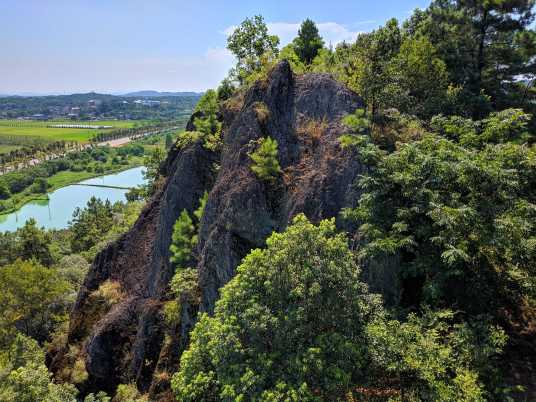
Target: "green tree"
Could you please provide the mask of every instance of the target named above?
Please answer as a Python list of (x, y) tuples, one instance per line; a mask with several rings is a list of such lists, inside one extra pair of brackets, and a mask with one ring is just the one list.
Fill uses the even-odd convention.
[(218, 118), (219, 106), (218, 95), (216, 91), (210, 89), (205, 93), (196, 106), (195, 111), (199, 116), (194, 118), (194, 125), (197, 131), (201, 133), (204, 147), (210, 150), (216, 150), (221, 144), (221, 132), (222, 124)]
[(251, 169), (257, 176), (260, 179), (265, 181), (272, 182), (281, 174), (281, 170), (278, 159), (278, 146), (277, 141), (269, 137), (265, 138), (261, 138), (257, 149), (249, 155), (253, 162)]
[(229, 78), (225, 78), (220, 84), (217, 90), (217, 97), (219, 102), (224, 101), (229, 99), (232, 97), (236, 90), (236, 88), (233, 84), (232, 80)]
[(536, 233), (534, 204), (536, 200), (536, 150), (511, 143), (485, 146), (480, 150), (466, 149), (453, 142), (434, 135), (427, 135), (421, 141), (405, 144), (397, 151), (379, 160), (372, 172), (360, 181), (364, 193), (357, 208), (346, 213), (347, 217), (355, 219), (361, 224), (359, 236), (364, 243), (359, 255), (366, 260), (395, 254), (401, 256), (400, 275), (403, 286), (403, 304), (410, 306), (425, 304), (460, 309), (470, 314), (488, 313), (497, 316), (503, 306), (520, 306), (528, 300), (534, 300), (536, 256), (532, 250)]
[(213, 317), (203, 314), (192, 333), (189, 349), (182, 355), (179, 373), (173, 376), (172, 385), (176, 398), (181, 401), (288, 400), (330, 400), (343, 396), (346, 390), (363, 376), (367, 365), (367, 347), (365, 343), (365, 327), (382, 309), (378, 299), (367, 293), (366, 286), (359, 280), (359, 271), (344, 234), (336, 234), (334, 220), (323, 221), (315, 227), (302, 215), (294, 219), (293, 224), (283, 233), (274, 233), (267, 241), (267, 249), (252, 251), (237, 269), (237, 275), (223, 288)]
[(170, 257), (170, 262), (176, 267), (181, 269), (186, 268), (191, 259), (194, 248), (197, 243), (197, 237), (195, 234), (195, 228), (191, 219), (187, 211), (183, 210), (173, 227), (172, 241), (170, 247), (171, 256)]
[(47, 338), (57, 323), (65, 319), (66, 307), (63, 302), (70, 289), (68, 283), (60, 277), (54, 269), (44, 267), (35, 261), (25, 261), (17, 260), (17, 261), (0, 269), (0, 287), (2, 291), (0, 295), (0, 331), (2, 335), (3, 342), (9, 341), (11, 335), (19, 330), (24, 334), (42, 342)]
[(428, 119), (437, 114), (444, 112), (448, 105), (448, 73), (445, 63), (437, 57), (435, 49), (427, 37), (409, 37), (402, 42), (399, 52), (391, 61), (387, 69), (387, 73), (393, 81), (386, 90), (388, 96), (385, 107), (396, 107), (401, 113), (410, 113), (422, 118)]
[(375, 385), (381, 389), (390, 383), (397, 383), (403, 400), (428, 401), (481, 401), (494, 400), (493, 393), (499, 389), (496, 384), (498, 361), (507, 339), (502, 329), (493, 325), (483, 316), (468, 322), (458, 322), (455, 314), (448, 310), (433, 312), (426, 309), (421, 317), (413, 313), (404, 321), (379, 319), (367, 327), (367, 331), (372, 359), (372, 363), (368, 369), (374, 373), (372, 380)]
[(166, 157), (165, 151), (160, 147), (155, 147), (149, 155), (144, 158), (144, 167), (145, 165), (144, 179), (147, 180), (148, 193), (151, 195), (153, 193), (155, 181), (156, 181), (160, 174), (160, 168)]
[(233, 32), (228, 38), (227, 43), (227, 48), (237, 57), (238, 61), (236, 68), (236, 77), (241, 84), (245, 83), (248, 76), (261, 69), (264, 57), (273, 58), (277, 57), (278, 51), (279, 38), (273, 35), (269, 35), (267, 27), (262, 16), (257, 15), (252, 18), (246, 18)]
[(0, 400), (7, 402), (34, 402), (38, 401), (55, 402), (75, 402), (78, 392), (74, 386), (69, 384), (57, 384), (52, 380), (52, 376), (45, 365), (45, 357), (43, 352), (34, 340), (18, 334), (15, 338), (12, 345), (7, 353), (8, 359), (6, 363), (0, 362)]
[(2, 182), (0, 182), (0, 200), (4, 200), (9, 198), (11, 194), (9, 188), (6, 183)]
[[(495, 107), (499, 109), (518, 105), (521, 100), (519, 94), (530, 94), (523, 89), (524, 83), (515, 78), (525, 73), (534, 78), (534, 56), (536, 52), (535, 42), (536, 36), (531, 27), (534, 17), (533, 10), (534, 0), (508, 0), (486, 1), (454, 0), (435, 0), (425, 12), (417, 11), (407, 24), (407, 30), (411, 33), (417, 33), (426, 35), (438, 51), (439, 57), (446, 62), (451, 78), (455, 84), (463, 87), (466, 92), (464, 98), (469, 98), (466, 102), (470, 112), (476, 117), (481, 117), (489, 112), (489, 108), (483, 107), (487, 101), (482, 95), (490, 96)], [(525, 106), (530, 105), (530, 97), (525, 96), (523, 102)]]
[(70, 223), (70, 229), (72, 233), (71, 246), (73, 252), (77, 253), (83, 251), (87, 251), (101, 240), (104, 234), (108, 232), (113, 225), (113, 220), (114, 216), (113, 207), (109, 200), (103, 201), (94, 197), (88, 201), (86, 208), (82, 209), (78, 208), (74, 211), (72, 220)]
[(54, 262), (49, 248), (51, 240), (49, 235), (44, 230), (37, 227), (37, 222), (32, 218), (28, 219), (23, 227), (17, 231), (18, 243), (18, 249), (17, 256), (24, 260), (30, 260), (35, 259), (45, 266), (49, 266)]
[(349, 48), (341, 47), (338, 53), (343, 53), (344, 69), (340, 78), (364, 98), (373, 118), (389, 98), (386, 94), (385, 90), (392, 81), (388, 68), (391, 59), (398, 54), (402, 39), (397, 19), (390, 19), (385, 26), (369, 33), (360, 34), (355, 43)]
[(310, 65), (323, 47), (324, 43), (321, 37), (320, 37), (318, 29), (315, 23), (311, 19), (307, 19), (302, 23), (297, 36), (293, 42), (295, 51), (301, 61), (306, 65)]

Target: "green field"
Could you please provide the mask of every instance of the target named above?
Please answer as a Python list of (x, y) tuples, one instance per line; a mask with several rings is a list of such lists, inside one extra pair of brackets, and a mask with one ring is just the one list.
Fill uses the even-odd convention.
[[(122, 121), (118, 120), (108, 121), (48, 121), (41, 122), (33, 121), (7, 120), (0, 120), (0, 147), (0, 152), (7, 152), (1, 148), (3, 145), (24, 145), (25, 139), (27, 139), (29, 143), (35, 140), (41, 140), (44, 142), (63, 141), (73, 141), (82, 143), (86, 143), (96, 134), (100, 132), (107, 132), (115, 129), (124, 128), (132, 128), (143, 124), (143, 121)], [(58, 124), (65, 124), (98, 125), (113, 126), (113, 129), (102, 129), (64, 128), (52, 128), (48, 126)]]
[(4, 153), (8, 153), (16, 149), (20, 148), (20, 146), (18, 145), (4, 145), (0, 143), (0, 154)]

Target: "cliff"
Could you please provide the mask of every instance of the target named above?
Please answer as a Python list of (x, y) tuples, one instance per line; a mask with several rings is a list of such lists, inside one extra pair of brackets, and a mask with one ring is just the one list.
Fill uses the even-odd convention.
[[(142, 391), (149, 391), (154, 398), (166, 399), (169, 374), (177, 370), (180, 354), (188, 341), (188, 334), (194, 323), (198, 310), (212, 312), (220, 288), (232, 278), (241, 259), (253, 248), (262, 247), (270, 232), (283, 230), (295, 214), (303, 212), (313, 221), (337, 216), (342, 208), (355, 203), (360, 193), (353, 184), (364, 168), (350, 151), (341, 149), (338, 139), (345, 131), (340, 118), (362, 106), (362, 99), (326, 74), (294, 75), (286, 61), (277, 65), (266, 80), (258, 82), (245, 93), (226, 102), (221, 112), (224, 143), (221, 152), (208, 151), (199, 143), (171, 151), (161, 169), (164, 180), (132, 229), (118, 241), (100, 253), (93, 264), (74, 306), (66, 345), (51, 355), (51, 368), (59, 378), (65, 377), (78, 360), (85, 363), (87, 377), (78, 385), (84, 393), (100, 389), (112, 392), (118, 384), (135, 382)], [(201, 297), (200, 307), (181, 302), (180, 322), (169, 332), (163, 320), (162, 306), (169, 298), (168, 284), (173, 274), (169, 261), (169, 249), (173, 225), (183, 209), (191, 213), (198, 207), (199, 199), (205, 191), (210, 192), (205, 211), (199, 226), (197, 256)], [(258, 139), (267, 136), (276, 139), (279, 147), (278, 156), (283, 173), (278, 181), (270, 184), (260, 181), (250, 169), (251, 160), (248, 154)], [(94, 297), (95, 292), (106, 280), (120, 284), (121, 301), (108, 308)]]

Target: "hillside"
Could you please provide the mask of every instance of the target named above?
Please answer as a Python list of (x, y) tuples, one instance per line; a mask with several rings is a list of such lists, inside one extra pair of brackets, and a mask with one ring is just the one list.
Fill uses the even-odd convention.
[[(84, 389), (90, 391), (101, 389), (111, 391), (119, 384), (133, 379), (145, 390), (154, 393), (167, 387), (155, 378), (156, 371), (174, 371), (181, 351), (186, 344), (197, 313), (197, 306), (183, 305), (180, 323), (173, 331), (173, 346), (164, 344), (163, 303), (168, 300), (167, 291), (173, 272), (169, 264), (171, 235), (174, 224), (182, 210), (192, 213), (204, 191), (210, 191), (204, 216), (199, 228), (198, 263), (202, 293), (201, 311), (212, 311), (220, 287), (229, 281), (241, 259), (253, 248), (262, 246), (272, 230), (283, 230), (293, 217), (302, 212), (314, 221), (335, 216), (358, 195), (350, 185), (363, 169), (350, 152), (341, 150), (337, 139), (344, 131), (340, 119), (363, 104), (359, 97), (326, 75), (317, 74), (295, 77), (287, 63), (281, 63), (273, 72), (266, 83), (260, 83), (249, 90), (243, 100), (243, 104), (224, 111), (224, 151), (220, 154), (208, 151), (197, 143), (169, 154), (163, 168), (165, 183), (144, 211), (132, 231), (98, 256), (84, 284), (71, 317), (69, 345), (80, 345), (89, 375)], [(288, 176), (273, 188), (267, 187), (250, 172), (247, 153), (251, 143), (262, 136), (274, 136), (280, 145), (281, 164)], [(90, 294), (108, 280), (120, 282), (125, 299), (111, 310), (95, 316)], [(52, 367), (59, 373), (67, 363), (64, 358), (65, 349), (55, 355)], [(319, 139), (306, 129), (311, 123), (322, 125)], [(212, 170), (214, 162), (221, 165), (218, 174)], [(260, 115), (259, 108), (266, 108), (266, 115)], [(148, 366), (142, 362), (153, 362)]]
[(144, 90), (142, 91), (137, 91), (128, 93), (121, 95), (124, 97), (196, 97), (201, 95), (200, 93), (192, 92), (162, 92), (151, 90)]
[[(144, 158), (146, 184), (127, 193), (127, 202), (114, 204), (94, 199), (76, 212), (65, 231), (45, 231), (30, 220), (14, 232), (0, 235), (0, 319), (0, 400), (74, 402), (245, 402), (464, 401), (469, 402), (536, 401), (536, 41), (534, 0), (479, 2), (433, 0), (426, 10), (416, 9), (403, 24), (392, 18), (376, 29), (357, 34), (355, 40), (329, 47), (313, 20), (304, 19), (294, 40), (284, 47), (260, 14), (246, 19), (227, 34), (227, 47), (237, 62), (217, 88), (206, 90), (189, 114), (185, 130), (147, 144), (111, 150), (110, 159), (91, 147), (84, 155), (91, 170), (102, 161), (119, 164), (131, 152), (150, 150)], [(137, 110), (159, 110), (163, 102), (151, 98), (122, 100)], [(0, 197), (9, 197), (23, 178), (14, 171), (0, 187)], [(170, 104), (191, 98), (169, 95)], [(60, 162), (47, 164), (52, 169), (64, 169)]]

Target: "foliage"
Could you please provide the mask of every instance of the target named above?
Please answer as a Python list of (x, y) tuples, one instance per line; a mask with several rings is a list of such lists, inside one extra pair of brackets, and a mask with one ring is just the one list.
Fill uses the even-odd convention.
[(235, 78), (242, 84), (246, 82), (248, 76), (260, 70), (267, 59), (272, 59), (276, 57), (278, 52), (279, 37), (268, 34), (268, 29), (262, 16), (257, 15), (252, 18), (246, 18), (233, 32), (228, 38), (227, 43), (227, 47), (236, 57), (238, 61), (234, 73)]
[(334, 220), (324, 221), (313, 227), (302, 214), (293, 220), (293, 224), (282, 234), (274, 233), (267, 241), (267, 249), (252, 251), (242, 262), (235, 277), (223, 288), (213, 317), (203, 314), (192, 333), (190, 348), (182, 355), (180, 372), (173, 377), (172, 386), (176, 396), (180, 401), (289, 400), (324, 400), (339, 394), (351, 384), (361, 378), (366, 364), (365, 325), (377, 315), (380, 304), (376, 298), (368, 294), (365, 286), (359, 279), (359, 270), (343, 234), (336, 234)]
[(34, 259), (38, 261), (43, 265), (48, 266), (52, 264), (52, 257), (49, 246), (50, 242), (50, 238), (46, 232), (38, 227), (34, 218), (29, 218), (21, 229), (17, 231), (18, 243), (18, 247), (17, 258), (20, 258), (24, 260), (30, 260)]
[(407, 304), (427, 302), (434, 306), (455, 307), (474, 314), (486, 313), (497, 314), (499, 309), (505, 306), (516, 307), (526, 297), (534, 297), (535, 260), (534, 245), (536, 230), (535, 223), (536, 155), (534, 149), (512, 144), (488, 145), (481, 150), (468, 150), (448, 140), (427, 134), (421, 141), (404, 145), (397, 151), (380, 160), (373, 172), (362, 179), (360, 185), (364, 192), (356, 209), (346, 211), (346, 217), (357, 220), (361, 225), (360, 234), (364, 244), (359, 254), (366, 259), (384, 255), (400, 254), (402, 259), (400, 273), (403, 280), (417, 285), (405, 294)]
[(226, 101), (232, 97), (237, 89), (233, 83), (230, 78), (225, 78), (220, 84), (216, 91), (218, 100), (220, 102)]
[(198, 285), (198, 270), (191, 268), (186, 269), (181, 269), (176, 272), (170, 283), (170, 287), (171, 291), (179, 303), (185, 300), (193, 304), (199, 304), (201, 296), (201, 291)]
[(398, 53), (390, 62), (387, 68), (387, 73), (389, 77), (389, 86), (386, 91), (389, 98), (387, 102), (389, 106), (397, 108), (400, 112), (413, 114), (423, 118), (428, 118), (443, 111), (448, 107), (449, 95), (448, 89), (449, 85), (447, 68), (444, 62), (437, 57), (435, 48), (426, 37), (409, 37), (402, 42)]
[[(535, 34), (531, 27), (534, 17), (533, 10), (534, 2), (530, 0), (505, 0), (481, 2), (453, 0), (435, 0), (426, 11), (417, 10), (405, 26), (408, 34), (426, 35), (438, 51), (438, 56), (445, 61), (454, 84), (463, 86), (466, 106), (470, 115), (481, 117), (487, 113), (492, 105), (500, 109), (518, 104), (528, 106), (530, 101), (530, 93), (526, 91), (525, 84), (515, 78), (520, 75), (525, 75), (530, 81), (534, 76)], [(484, 98), (483, 94), (490, 96), (491, 103)]]
[(458, 142), (465, 147), (470, 147), (481, 148), (487, 144), (492, 143), (504, 143), (512, 141), (517, 143), (534, 142), (534, 135), (528, 131), (528, 125), (532, 115), (524, 113), (521, 109), (507, 109), (505, 110), (491, 113), (488, 117), (480, 121), (476, 121), (458, 116), (450, 116), (448, 117), (440, 115), (436, 116), (431, 120), (430, 124), (433, 129), (440, 134), (445, 137)]
[(179, 216), (173, 227), (172, 241), (170, 247), (171, 256), (170, 257), (170, 262), (176, 267), (181, 268), (185, 268), (192, 258), (193, 249), (197, 243), (197, 237), (195, 234), (195, 228), (191, 219), (187, 211), (183, 210)]
[(201, 222), (205, 209), (207, 201), (208, 201), (208, 193), (206, 190), (203, 195), (200, 199), (199, 201), (199, 205), (198, 209), (193, 212), (195, 213), (193, 213), (197, 220), (198, 224)]
[(2, 291), (0, 295), (0, 331), (4, 342), (9, 341), (9, 337), (18, 330), (27, 336), (30, 336), (40, 341), (44, 341), (55, 326), (66, 318), (67, 309), (63, 302), (64, 297), (68, 294), (69, 286), (54, 269), (44, 267), (35, 261), (27, 261), (17, 260), (17, 261), (0, 269), (0, 287)]
[(364, 98), (373, 117), (375, 116), (379, 109), (387, 103), (389, 98), (385, 91), (391, 78), (389, 67), (390, 61), (398, 54), (402, 39), (397, 20), (393, 19), (387, 22), (385, 26), (369, 33), (360, 34), (355, 43), (349, 48), (341, 47), (338, 53), (346, 53), (344, 58), (346, 66), (341, 75), (341, 79)]
[(144, 158), (144, 164), (145, 168), (144, 179), (148, 181), (147, 185), (151, 196), (154, 191), (155, 182), (160, 175), (160, 168), (166, 157), (165, 151), (159, 147), (155, 147), (149, 155)]
[(425, 312), (422, 317), (412, 313), (404, 323), (396, 320), (377, 320), (367, 327), (373, 364), (370, 368), (375, 372), (374, 382), (381, 387), (394, 379), (400, 390), (400, 395), (406, 396), (404, 400), (443, 401), (455, 400), (460, 401), (489, 401), (490, 393), (494, 391), (497, 360), (506, 342), (504, 331), (488, 322), (485, 317), (480, 317), (472, 322), (456, 322), (454, 314), (449, 311)]
[(215, 90), (208, 90), (203, 96), (196, 107), (196, 111), (201, 117), (194, 117), (194, 125), (197, 131), (202, 134), (203, 142), (204, 147), (210, 150), (217, 150), (221, 144), (221, 132), (222, 124), (219, 120), (218, 115), (219, 110), (218, 95)]
[(371, 127), (371, 121), (367, 118), (363, 109), (358, 109), (352, 114), (345, 116), (343, 120), (344, 125), (350, 129), (350, 133), (344, 134), (338, 138), (342, 148), (351, 148), (357, 151), (357, 158), (362, 162), (370, 165), (374, 165), (381, 158), (383, 153), (378, 148), (372, 141), (370, 137)]
[(270, 137), (259, 139), (259, 144), (256, 150), (250, 153), (249, 155), (253, 162), (251, 169), (257, 176), (261, 180), (269, 182), (273, 182), (281, 173), (281, 170), (278, 159), (278, 142)]
[(293, 43), (289, 43), (289, 44), (282, 48), (279, 54), (278, 60), (285, 60), (289, 62), (291, 67), (292, 71), (297, 74), (302, 74), (306, 72), (306, 67), (296, 52), (295, 46)]
[(136, 385), (132, 384), (120, 384), (117, 389), (117, 391), (115, 396), (112, 402), (148, 402), (148, 398), (146, 396), (142, 396), (137, 389)]
[(74, 253), (89, 249), (96, 244), (109, 229), (112, 225), (114, 216), (113, 211), (113, 207), (109, 200), (103, 201), (94, 197), (87, 202), (87, 207), (83, 209), (77, 208), (73, 214), (73, 218), (69, 225), (73, 235), (71, 242), (71, 247)]
[(13, 341), (9, 351), (7, 363), (0, 362), (0, 400), (7, 402), (33, 402), (37, 401), (58, 402), (71, 402), (75, 401), (78, 392), (74, 386), (67, 384), (58, 384), (52, 381), (51, 376), (45, 364), (45, 359), (44, 354), (35, 341), (31, 339), (18, 334)]
[(124, 295), (121, 288), (121, 284), (117, 281), (111, 280), (107, 280), (100, 284), (99, 288), (93, 292), (91, 296), (92, 298), (101, 302), (109, 308), (118, 303), (124, 298)]
[(298, 36), (293, 41), (295, 51), (300, 60), (306, 65), (310, 65), (318, 54), (319, 50), (323, 48), (324, 43), (319, 34), (318, 29), (313, 21), (307, 18), (302, 24), (298, 32)]

